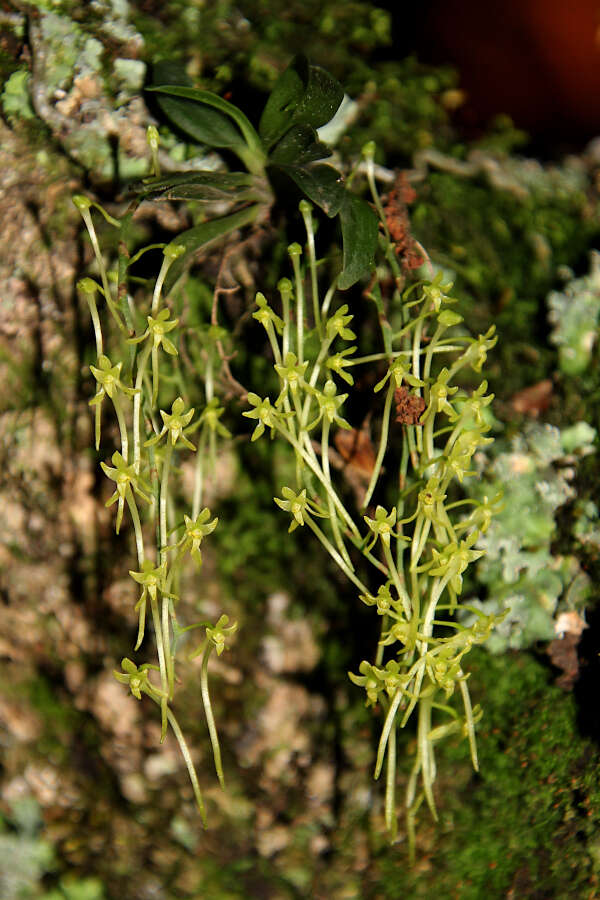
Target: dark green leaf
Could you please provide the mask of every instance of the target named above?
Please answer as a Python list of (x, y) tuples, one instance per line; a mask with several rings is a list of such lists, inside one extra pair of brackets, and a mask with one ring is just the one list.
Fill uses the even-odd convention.
[(273, 167), (289, 175), (307, 198), (312, 201), (318, 206), (331, 218), (338, 214), (344, 202), (344, 198), (346, 193), (340, 173), (332, 167), (327, 165), (301, 166), (279, 165)]
[(149, 200), (168, 200), (191, 199), (207, 202), (226, 201), (242, 201), (256, 196), (259, 188), (252, 175), (244, 173), (232, 173), (205, 171), (190, 172), (174, 174), (167, 177), (148, 180), (133, 186), (135, 193)]
[(318, 128), (326, 124), (332, 119), (342, 102), (345, 93), (339, 82), (325, 70), (312, 64), (309, 68), (309, 81), (306, 91), (293, 116), (293, 124), (301, 123), (310, 125), (314, 128)]
[(258, 203), (230, 215), (202, 223), (183, 232), (171, 242), (176, 245), (183, 245), (187, 251), (174, 261), (168, 271), (164, 286), (165, 294), (169, 292), (182, 273), (185, 267), (195, 252), (236, 229), (256, 219), (261, 207)]
[[(158, 102), (165, 115), (179, 128), (197, 142), (212, 147), (226, 147), (231, 148), (243, 144), (243, 138), (239, 130), (235, 125), (226, 115), (219, 111), (185, 98), (172, 96), (159, 96)], [(149, 90), (166, 91), (166, 86)]]
[(308, 125), (294, 125), (284, 135), (271, 152), (268, 160), (274, 164), (289, 164), (302, 165), (331, 156), (331, 150), (324, 144), (319, 141), (316, 130)]
[(186, 86), (165, 85), (152, 87), (148, 89), (178, 99), (174, 102), (191, 103), (186, 112), (185, 124), (177, 123), (191, 134), (190, 126), (195, 129), (198, 135), (203, 132), (207, 135), (202, 141), (216, 147), (231, 147), (237, 149), (245, 144), (257, 157), (264, 157), (260, 140), (252, 125), (242, 111), (216, 94)]
[(340, 210), (340, 218), (342, 230), (343, 248), (343, 268), (338, 280), (338, 287), (343, 290), (349, 288), (361, 278), (369, 274), (374, 265), (374, 258), (378, 237), (378, 221), (376, 215), (364, 200), (346, 191), (344, 201)]
[(306, 90), (309, 78), (309, 64), (304, 56), (300, 55), (294, 58), (290, 64), (278, 78), (264, 108), (259, 125), (259, 133), (265, 145), (270, 146), (282, 136), (292, 123), (292, 117)]
[(309, 64), (304, 55), (297, 55), (276, 82), (262, 115), (259, 126), (259, 132), (266, 147), (270, 147), (283, 136), (292, 125), (307, 125), (315, 129), (329, 122), (341, 104), (344, 94), (343, 90), (339, 82), (323, 69)]

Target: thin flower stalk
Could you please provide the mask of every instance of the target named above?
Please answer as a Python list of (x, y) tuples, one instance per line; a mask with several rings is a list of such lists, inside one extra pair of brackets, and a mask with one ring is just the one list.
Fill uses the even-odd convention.
[(151, 307), (153, 317), (158, 311), (160, 303), (163, 285), (168, 272), (173, 262), (185, 252), (185, 246), (174, 244), (167, 245), (164, 249), (163, 261), (154, 287)]
[(171, 710), (167, 707), (167, 718), (180, 747), (181, 752), (187, 767), (194, 794), (204, 828), (207, 828), (207, 817), (195, 767), (186, 741), (175, 717)]
[(296, 298), (296, 349), (298, 360), (301, 365), (304, 360), (304, 287), (301, 272), (300, 259), (302, 252), (301, 248), (299, 244), (292, 244), (288, 249), (292, 262), (295, 280)]
[(386, 773), (385, 804), (385, 822), (391, 843), (395, 841), (397, 834), (397, 821), (395, 795), (396, 785), (397, 768), (396, 747), (396, 729), (394, 724), (390, 734), (387, 758)]
[(359, 538), (358, 529), (354, 521), (349, 513), (345, 508), (339, 497), (332, 486), (327, 480), (320, 466), (314, 461), (306, 450), (292, 435), (290, 431), (276, 423), (275, 428), (301, 456), (307, 466), (316, 476), (322, 484), (328, 497), (330, 497), (336, 509), (340, 514), (348, 527)]
[(161, 714), (161, 733), (160, 740), (162, 744), (165, 740), (167, 727), (168, 697), (168, 677), (166, 657), (161, 618), (157, 599), (155, 594), (150, 596), (151, 604), (151, 612), (157, 648), (162, 694), (160, 702)]
[(198, 443), (198, 451), (196, 455), (194, 478), (194, 488), (192, 506), (192, 518), (195, 519), (201, 509), (205, 474), (205, 455), (207, 443), (207, 428), (203, 424)]
[(101, 325), (95, 296), (99, 288), (98, 284), (92, 278), (83, 278), (78, 283), (78, 288), (84, 295), (89, 308), (93, 326), (96, 346), (96, 357), (99, 358), (103, 353), (103, 339)]
[(129, 488), (125, 496), (130, 512), (134, 529), (137, 556), (139, 569), (141, 570), (145, 559), (143, 533), (139, 514), (133, 493)]
[(120, 399), (118, 392), (116, 392), (112, 398), (119, 429), (121, 444), (121, 453), (126, 461), (128, 457), (129, 447), (127, 426)]
[(291, 314), (291, 301), (293, 290), (291, 280), (284, 278), (278, 282), (278, 289), (280, 293), (282, 305), (282, 320), (283, 324), (282, 331), (282, 346), (281, 355), (283, 359), (290, 350)]
[(136, 393), (134, 397), (133, 406), (133, 463), (137, 472), (140, 468), (141, 454), (141, 418), (142, 396), (142, 388), (146, 367), (151, 351), (151, 347), (148, 343), (142, 351), (137, 360), (137, 368), (135, 385)]
[(320, 312), (318, 280), (316, 260), (314, 233), (311, 204), (304, 200), (299, 203), (300, 212), (303, 218), (307, 235), (307, 244), (309, 264), (309, 268), (311, 280), (311, 291), (314, 320), (318, 338), (321, 341), (323, 337)]
[(381, 429), (379, 445), (377, 455), (370, 480), (364, 497), (362, 503), (362, 509), (365, 510), (368, 506), (378, 481), (381, 471), (388, 444), (389, 428), (392, 404), (394, 397), (394, 386), (390, 380), (382, 415)]
[(93, 204), (89, 199), (81, 195), (77, 195), (72, 199), (82, 217), (87, 229), (98, 267), (105, 298), (113, 319), (124, 334), (129, 333), (112, 298), (106, 268), (99, 244), (90, 210), (92, 205), (96, 205), (110, 224), (119, 227), (119, 223), (97, 204)]
[[(341, 535), (339, 527), (337, 512), (332, 495), (328, 491), (327, 496), (329, 515), (335, 543), (343, 559), (350, 570), (354, 569)], [(324, 479), (330, 484), (331, 479), (329, 465), (329, 431), (330, 423), (325, 416), (322, 423), (322, 436), (321, 441), (322, 451), (321, 455)]]
[(168, 531), (167, 511), (170, 471), (173, 449), (172, 443), (167, 442), (165, 447), (161, 469), (160, 486), (159, 515), (160, 539), (160, 548), (161, 562), (166, 563), (168, 547), (167, 535)]
[(353, 570), (349, 568), (344, 560), (324, 534), (317, 524), (308, 516), (306, 520), (309, 527), (317, 537), (323, 546), (348, 578), (362, 592), (367, 592), (368, 590), (364, 583), (358, 578)]
[(202, 657), (200, 683), (201, 685), (201, 692), (205, 713), (207, 725), (212, 747), (216, 773), (221, 787), (225, 790), (225, 783), (222, 763), (220, 746), (209, 693), (208, 682), (208, 662), (214, 646), (210, 641), (207, 641)]

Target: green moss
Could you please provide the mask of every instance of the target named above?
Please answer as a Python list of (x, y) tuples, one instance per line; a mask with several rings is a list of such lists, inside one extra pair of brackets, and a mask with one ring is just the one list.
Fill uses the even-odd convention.
[(192, 58), (198, 68), (215, 69), (224, 63), (236, 70), (243, 67), (253, 84), (261, 83), (265, 90), (274, 81), (278, 67), (289, 61), (289, 47), (301, 47), (317, 62), (328, 62), (330, 70), (334, 72), (342, 65), (348, 66), (352, 58), (366, 55), (376, 47), (390, 43), (390, 15), (374, 4), (356, 1), (347, 3), (291, 0), (277, 0), (267, 3), (262, 0), (242, 0), (236, 3), (226, 0), (208, 4), (191, 5), (187, 0), (169, 0), (165, 3), (145, 3), (143, 12), (133, 11), (132, 17), (136, 27), (144, 36), (149, 55), (181, 59)]
[(457, 87), (458, 79), (456, 72), (449, 67), (433, 67), (422, 64), (413, 56), (398, 61), (370, 64), (363, 59), (357, 61), (348, 69), (344, 83), (347, 91), (354, 98), (362, 97), (360, 114), (341, 142), (339, 149), (346, 156), (356, 155), (367, 141), (375, 140), (380, 160), (390, 166), (411, 166), (414, 152), (434, 145), (437, 149), (451, 150), (454, 135), (449, 124), (449, 115), (443, 104), (443, 96)]
[(592, 859), (600, 820), (597, 774), (600, 757), (597, 746), (577, 735), (577, 710), (573, 695), (563, 693), (550, 683), (550, 670), (528, 654), (509, 654), (496, 659), (480, 651), (473, 651), (471, 689), (474, 700), (484, 704), (484, 718), (479, 730), (480, 776), (469, 775), (463, 747), (444, 750), (440, 768), (448, 774), (440, 823), (431, 846), (417, 847), (417, 871), (409, 875), (403, 867), (401, 848), (387, 850), (379, 856), (376, 889), (365, 896), (391, 899), (405, 897), (429, 897), (443, 894), (463, 900), (505, 896), (536, 898), (589, 896), (593, 875)]
[(80, 732), (85, 720), (84, 716), (75, 709), (72, 704), (72, 699), (68, 696), (61, 697), (59, 692), (51, 682), (41, 674), (18, 686), (17, 690), (31, 707), (42, 719), (44, 727), (37, 744), (37, 751), (58, 761), (66, 761), (69, 756), (69, 736)]
[(280, 876), (269, 861), (248, 857), (239, 859), (224, 866), (212, 860), (206, 860), (202, 867), (202, 873), (197, 884), (195, 896), (210, 896), (212, 900), (245, 900), (249, 897), (276, 896), (282, 900), (293, 900), (300, 896), (287, 879)]

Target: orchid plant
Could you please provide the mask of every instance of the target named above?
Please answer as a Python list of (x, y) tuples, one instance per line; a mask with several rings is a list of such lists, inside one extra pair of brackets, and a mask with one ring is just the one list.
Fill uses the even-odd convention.
[[(99, 279), (84, 278), (78, 285), (89, 307), (96, 343), (96, 363), (89, 368), (98, 385), (94, 399), (96, 449), (102, 448), (102, 408), (107, 398), (114, 408), (120, 445), (101, 469), (116, 486), (106, 505), (117, 504), (115, 527), (118, 533), (129, 511), (138, 561), (129, 574), (139, 588), (136, 653), (145, 642), (148, 611), (154, 631), (157, 662), (138, 665), (127, 657), (116, 676), (138, 700), (145, 694), (160, 707), (163, 740), (170, 725), (180, 745), (203, 821), (206, 815), (192, 756), (173, 712), (178, 644), (183, 633), (202, 627), (205, 638), (192, 656), (201, 655), (201, 692), (218, 778), (224, 784), (221, 755), (208, 687), (208, 663), (213, 650), (221, 655), (236, 629), (224, 613), (217, 621), (180, 625), (177, 615), (182, 569), (188, 556), (198, 569), (202, 564), (201, 544), (219, 524), (202, 502), (204, 478), (214, 465), (219, 440), (230, 438), (214, 388), (222, 331), (213, 320), (203, 358), (203, 408), (199, 414), (171, 386), (185, 384), (181, 370), (170, 380), (165, 374), (178, 358), (181, 326), (168, 297), (193, 253), (214, 240), (261, 219), (273, 203), (273, 172), (284, 173), (307, 196), (300, 204), (307, 246), (289, 245), (290, 275), (279, 280), (277, 302), (257, 293), (254, 317), (266, 331), (279, 388), (273, 398), (239, 386), (249, 408), (242, 414), (253, 422), (252, 442), (267, 433), (289, 444), (295, 460), (295, 482), (283, 485), (274, 503), (291, 517), (289, 530), (307, 526), (380, 621), (380, 637), (374, 652), (349, 676), (383, 718), (374, 775), (385, 773), (385, 821), (391, 840), (397, 838), (397, 732), (416, 718), (417, 747), (404, 798), (409, 846), (414, 853), (416, 814), (424, 801), (435, 818), (436, 744), (453, 734), (467, 738), (474, 768), (478, 769), (475, 728), (482, 711), (470, 703), (466, 658), (471, 647), (484, 642), (499, 618), (462, 601), (466, 573), (483, 552), (478, 544), (499, 504), (499, 496), (474, 499), (461, 495), (463, 480), (477, 476), (476, 456), (490, 441), (486, 411), (493, 398), (484, 379), (471, 393), (460, 386), (460, 374), (468, 368), (479, 375), (496, 340), (493, 328), (473, 339), (453, 308), (452, 285), (441, 273), (407, 286), (393, 226), (377, 187), (373, 144), (367, 145), (362, 163), (372, 204), (349, 190), (334, 167), (314, 163), (330, 154), (315, 132), (336, 112), (344, 92), (328, 74), (297, 57), (276, 83), (256, 131), (244, 114), (223, 99), (187, 85), (156, 85), (164, 113), (197, 141), (235, 152), (248, 173), (195, 171), (160, 177), (157, 129), (149, 128), (153, 175), (137, 188), (138, 198), (231, 202), (232, 212), (200, 223), (163, 247), (163, 261), (149, 298), (136, 301), (129, 290), (128, 275), (132, 261), (121, 247), (114, 271), (106, 268), (91, 215), (95, 207), (112, 226), (125, 228), (131, 220), (132, 207), (119, 222), (86, 197), (74, 197), (89, 233)], [(377, 371), (372, 408), (379, 409), (378, 446), (344, 417), (344, 406), (359, 370)], [(331, 284), (323, 286), (325, 267), (316, 256), (314, 205), (341, 222), (342, 264)], [(381, 350), (361, 354), (361, 340), (353, 328), (352, 296), (340, 293), (371, 274), (364, 296), (372, 302), (381, 337)], [(179, 513), (172, 497), (177, 460), (185, 453), (197, 454), (190, 515)], [(116, 328), (118, 362), (107, 355), (107, 316)], [(345, 491), (343, 476), (354, 467), (363, 480), (359, 490)], [(361, 444), (367, 451), (367, 464), (355, 465), (355, 450)], [(469, 610), (469, 625), (454, 613)], [(358, 166), (347, 183), (360, 183)]]
[[(78, 286), (89, 307), (94, 329), (97, 360), (89, 367), (98, 387), (90, 403), (95, 410), (95, 449), (102, 450), (102, 405), (107, 398), (111, 402), (117, 422), (120, 448), (112, 453), (110, 465), (102, 460), (100, 467), (115, 489), (105, 505), (117, 504), (115, 530), (119, 535), (127, 507), (135, 541), (137, 566), (128, 572), (140, 591), (135, 610), (139, 616), (135, 653), (145, 642), (148, 611), (152, 622), (158, 664), (122, 659), (121, 670), (113, 674), (139, 701), (145, 694), (160, 707), (162, 743), (170, 726), (181, 748), (202, 820), (206, 824), (205, 808), (192, 756), (172, 708), (175, 695), (177, 652), (183, 635), (198, 628), (204, 630), (204, 639), (190, 657), (202, 655), (200, 671), (201, 692), (218, 780), (225, 787), (221, 753), (208, 687), (208, 663), (213, 650), (220, 656), (237, 628), (224, 613), (215, 624), (205, 621), (181, 625), (177, 616), (182, 570), (189, 556), (197, 569), (202, 567), (201, 543), (217, 526), (218, 520), (201, 501), (206, 474), (214, 469), (218, 438), (229, 437), (229, 433), (219, 420), (222, 411), (214, 394), (212, 366), (217, 353), (207, 353), (204, 411), (194, 420), (196, 409), (188, 407), (182, 396), (176, 396), (165, 410), (159, 403), (168, 392), (167, 363), (178, 358), (179, 320), (173, 317), (165, 295), (165, 280), (173, 263), (184, 253), (184, 247), (176, 243), (163, 246), (163, 262), (148, 301), (137, 304), (128, 288), (128, 270), (133, 260), (127, 260), (123, 250), (115, 271), (107, 268), (97, 237), (91, 208), (96, 207), (111, 225), (120, 228), (120, 223), (87, 198), (79, 195), (73, 199), (86, 224), (100, 279), (83, 278)], [(195, 484), (190, 514), (178, 514), (174, 496), (175, 465), (185, 453), (196, 453), (197, 448), (188, 435), (198, 430), (202, 458), (195, 467)], [(103, 350), (110, 340), (122, 358), (114, 364)], [(110, 334), (110, 319), (116, 327), (117, 338)], [(98, 304), (103, 303), (108, 320)]]
[[(377, 779), (385, 768), (385, 822), (392, 841), (396, 836), (397, 731), (416, 716), (417, 746), (404, 801), (410, 848), (414, 853), (415, 815), (424, 800), (437, 819), (434, 794), (436, 745), (452, 733), (468, 739), (473, 767), (478, 768), (475, 728), (482, 711), (471, 704), (465, 662), (470, 648), (485, 641), (498, 619), (462, 602), (465, 573), (482, 554), (477, 541), (486, 530), (500, 498), (469, 499), (460, 496), (460, 486), (466, 478), (476, 477), (474, 458), (491, 440), (485, 412), (492, 400), (485, 380), (470, 394), (455, 382), (464, 368), (480, 373), (495, 340), (494, 327), (475, 339), (461, 327), (462, 317), (452, 310), (452, 285), (439, 274), (431, 281), (414, 282), (407, 290), (376, 183), (372, 145), (365, 148), (366, 173), (374, 207), (380, 215), (379, 260), (366, 296), (375, 303), (383, 350), (361, 356), (348, 303), (341, 302), (338, 279), (322, 292), (314, 249), (314, 219), (309, 203), (300, 203), (307, 233), (306, 252), (297, 243), (288, 248), (294, 277), (279, 282), (280, 302), (271, 306), (259, 292), (254, 317), (263, 325), (269, 339), (281, 391), (274, 400), (249, 391), (247, 417), (256, 422), (251, 440), (258, 440), (266, 430), (292, 447), (296, 461), (296, 483), (284, 485), (274, 503), (291, 516), (290, 531), (307, 526), (357, 590), (361, 602), (374, 608), (380, 619), (380, 638), (373, 657), (362, 661), (358, 673), (348, 673), (352, 682), (366, 691), (366, 703), (381, 712), (383, 721), (374, 775)], [(374, 404), (380, 404), (379, 447), (373, 451), (358, 510), (349, 506), (340, 471), (340, 450), (348, 468), (354, 463), (342, 434), (350, 432), (355, 443), (365, 433), (347, 423), (342, 411), (349, 394), (340, 390), (355, 383), (351, 372), (376, 365), (383, 373), (374, 388)], [(453, 614), (460, 608), (472, 611), (474, 622), (467, 629)], [(392, 429), (402, 432), (399, 459), (390, 450)], [(461, 699), (462, 712), (451, 702), (455, 692)]]

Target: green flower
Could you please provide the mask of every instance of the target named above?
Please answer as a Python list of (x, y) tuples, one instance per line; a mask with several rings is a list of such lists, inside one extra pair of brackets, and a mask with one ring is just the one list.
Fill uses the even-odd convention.
[(424, 489), (419, 492), (418, 499), (417, 514), (423, 515), (427, 519), (431, 521), (437, 521), (437, 516), (438, 504), (443, 502), (446, 498), (446, 494), (440, 488), (440, 476), (434, 476), (428, 480)]
[(485, 395), (488, 385), (487, 381), (484, 380), (476, 391), (474, 391), (470, 397), (464, 401), (460, 407), (460, 412), (454, 412), (449, 417), (451, 421), (457, 421), (461, 419), (468, 421), (471, 420), (473, 424), (479, 428), (487, 427), (483, 414), (483, 410), (490, 405), (494, 398), (495, 394)]
[(250, 392), (247, 397), (249, 403), (256, 408), (243, 412), (243, 416), (259, 420), (251, 436), (251, 441), (255, 441), (264, 433), (265, 427), (269, 427), (272, 433), (280, 414), (272, 405), (269, 398), (261, 399), (257, 394)]
[(373, 533), (374, 536), (370, 543), (369, 548), (370, 550), (379, 537), (385, 546), (389, 547), (391, 538), (393, 534), (393, 529), (396, 522), (396, 507), (393, 507), (389, 515), (384, 507), (378, 505), (375, 514), (375, 520), (366, 516), (363, 517), (369, 528)]
[(293, 519), (288, 530), (291, 534), (299, 525), (302, 526), (305, 524), (305, 516), (312, 515), (322, 518), (327, 518), (326, 514), (320, 511), (314, 502), (308, 499), (306, 489), (304, 489), (298, 493), (294, 492), (291, 488), (284, 486), (281, 490), (284, 499), (274, 497), (274, 502), (283, 510), (292, 513)]
[(473, 429), (462, 433), (456, 440), (448, 457), (445, 461), (446, 479), (449, 471), (456, 476), (461, 483), (466, 475), (473, 474), (471, 468), (471, 460), (473, 455), (478, 448), (493, 442), (493, 438), (484, 438), (480, 430)]
[[(151, 560), (144, 560), (141, 572), (129, 571), (130, 576), (139, 584), (142, 586), (142, 592), (135, 608), (139, 615), (138, 635), (136, 644), (134, 649), (137, 650), (143, 641), (145, 626), (147, 599), (149, 595), (152, 602), (156, 603), (159, 589), (163, 593), (166, 576), (166, 562), (156, 567), (155, 568)], [(172, 596), (165, 593), (164, 596)]]
[(490, 501), (487, 496), (484, 496), (482, 501), (475, 510), (473, 514), (474, 523), (481, 533), (485, 533), (488, 529), (494, 515), (498, 514), (504, 508), (504, 504), (502, 503), (503, 491), (499, 490)]
[(385, 669), (378, 672), (384, 683), (385, 689), (389, 697), (393, 697), (396, 693), (398, 689), (405, 685), (407, 679), (400, 675), (400, 663), (395, 660), (389, 660), (386, 664)]
[(113, 399), (117, 390), (119, 390), (130, 396), (140, 392), (121, 384), (120, 373), (123, 363), (120, 362), (113, 366), (110, 360), (106, 355), (102, 354), (98, 359), (98, 367), (90, 365), (90, 369), (99, 386), (97, 394), (89, 401), (89, 405), (94, 405), (102, 402), (105, 395)]
[(351, 355), (357, 350), (357, 346), (352, 346), (329, 357), (326, 362), (326, 366), (350, 385), (354, 385), (354, 379), (348, 372), (344, 371), (346, 366), (351, 365), (351, 361), (345, 358)]
[(209, 508), (204, 508), (194, 520), (184, 514), (185, 531), (183, 537), (178, 541), (176, 545), (183, 552), (189, 551), (199, 568), (202, 564), (202, 558), (200, 550), (200, 546), (203, 538), (214, 531), (218, 523), (218, 517), (209, 522), (211, 514)]
[(218, 398), (212, 398), (201, 413), (199, 418), (199, 422), (206, 425), (210, 430), (215, 432), (220, 436), (224, 438), (231, 438), (231, 433), (219, 420), (225, 411), (223, 407), (219, 406)]
[(479, 535), (475, 532), (465, 540), (450, 543), (440, 552), (434, 548), (432, 551), (434, 558), (432, 562), (426, 565), (423, 569), (427, 568), (429, 575), (442, 577), (451, 587), (455, 594), (460, 594), (462, 590), (462, 573), (466, 570), (470, 563), (484, 555), (484, 550), (473, 550), (472, 545)]
[(157, 592), (162, 589), (166, 575), (166, 563), (162, 563), (155, 567), (151, 560), (145, 560), (142, 565), (142, 570), (138, 572), (130, 570), (129, 574), (143, 588), (140, 603), (145, 601), (146, 597), (149, 595), (153, 601), (157, 601)]
[(401, 387), (404, 380), (413, 387), (422, 387), (425, 383), (411, 374), (409, 366), (398, 356), (391, 362), (387, 374), (374, 386), (374, 391), (379, 392), (390, 378), (394, 380), (396, 388)]
[(136, 472), (134, 464), (128, 466), (120, 452), (116, 450), (111, 459), (113, 468), (101, 461), (100, 466), (107, 477), (116, 483), (116, 490), (105, 504), (107, 508), (118, 501), (118, 507), (116, 525), (116, 533), (119, 533), (123, 515), (125, 501), (127, 497), (127, 492), (132, 489), (145, 501), (149, 503), (152, 498), (141, 489), (140, 484), (148, 490), (150, 489)]
[(169, 354), (174, 356), (179, 354), (176, 347), (166, 335), (176, 327), (179, 319), (169, 320), (170, 313), (167, 308), (162, 308), (155, 317), (151, 316), (147, 317), (148, 326), (143, 334), (129, 339), (129, 343), (136, 344), (150, 338), (152, 342), (151, 352), (152, 372), (152, 406), (156, 404), (158, 394), (159, 378), (159, 370), (158, 351), (161, 346)]
[[(169, 265), (184, 254), (186, 251), (186, 246), (172, 242), (165, 246), (163, 251), (164, 259)], [(168, 265), (166, 270), (168, 271)]]
[(171, 355), (178, 355), (178, 351), (166, 334), (172, 331), (178, 324), (179, 319), (169, 320), (170, 312), (166, 307), (158, 312), (157, 317), (147, 316), (148, 325), (143, 334), (129, 339), (128, 342), (134, 344), (139, 343), (150, 337), (152, 338), (153, 348), (156, 352), (161, 345), (165, 351)]
[(290, 533), (296, 529), (298, 525), (302, 526), (305, 524), (304, 520), (304, 516), (307, 511), (308, 501), (306, 489), (296, 494), (291, 488), (285, 486), (281, 488), (284, 499), (275, 497), (274, 501), (279, 507), (285, 511), (291, 512), (294, 520), (290, 525), (288, 530)]
[(379, 643), (385, 646), (389, 646), (394, 644), (399, 643), (406, 647), (410, 642), (412, 647), (414, 644), (414, 637), (411, 633), (411, 626), (404, 618), (399, 621), (395, 622), (380, 641)]
[(160, 412), (163, 422), (163, 427), (160, 433), (149, 439), (145, 442), (144, 446), (152, 446), (158, 443), (164, 436), (168, 434), (173, 448), (179, 440), (189, 449), (195, 451), (195, 447), (186, 437), (183, 430), (189, 425), (194, 413), (194, 407), (184, 413), (185, 404), (182, 398), (179, 397), (173, 402), (170, 414), (162, 410)]
[(492, 519), (503, 507), (501, 501), (503, 494), (500, 490), (491, 500), (485, 495), (482, 502), (476, 502), (475, 506), (470, 515), (457, 525), (457, 531), (465, 531), (475, 527), (482, 535), (487, 531)]
[(351, 681), (356, 685), (365, 689), (367, 697), (366, 706), (375, 706), (378, 702), (379, 696), (385, 688), (385, 683), (384, 678), (380, 670), (364, 660), (360, 664), (359, 669), (360, 675), (355, 675), (350, 672), (348, 674)]
[(390, 583), (380, 585), (376, 596), (369, 594), (363, 595), (359, 595), (359, 599), (368, 606), (376, 605), (378, 615), (386, 615), (392, 610), (398, 607), (398, 602), (393, 599), (390, 590)]
[(214, 644), (218, 656), (220, 656), (226, 647), (226, 642), (227, 638), (234, 634), (238, 627), (238, 622), (228, 626), (229, 617), (223, 614), (216, 623), (214, 627), (206, 627), (206, 635), (207, 639)]
[(339, 410), (347, 398), (348, 394), (337, 395), (337, 389), (335, 383), (329, 378), (324, 386), (323, 391), (314, 390), (313, 392), (319, 407), (319, 413), (316, 419), (311, 422), (307, 427), (307, 431), (312, 430), (323, 417), (327, 420), (329, 424), (337, 424), (338, 426), (347, 430), (351, 430), (350, 424), (339, 415)]
[(450, 372), (445, 366), (439, 374), (436, 381), (431, 387), (429, 393), (429, 404), (427, 409), (421, 417), (421, 422), (425, 423), (429, 418), (437, 413), (444, 412), (450, 416), (454, 415), (454, 411), (448, 400), (449, 396), (455, 393), (459, 389), (456, 387), (448, 387), (448, 381), (450, 377)]
[(439, 312), (442, 304), (449, 302), (454, 302), (454, 298), (450, 297), (449, 294), (453, 287), (453, 282), (443, 282), (443, 273), (439, 271), (431, 283), (423, 285), (423, 293), (424, 299), (430, 302), (436, 312)]
[(461, 680), (460, 676), (461, 666), (461, 658), (468, 651), (469, 647), (467, 646), (456, 656), (452, 658), (445, 658), (441, 654), (432, 658), (435, 660), (427, 665), (427, 669), (432, 680), (435, 683), (443, 690), (447, 699), (451, 697), (457, 684)]
[(303, 382), (305, 373), (309, 362), (298, 363), (296, 355), (292, 352), (288, 352), (285, 357), (283, 365), (275, 364), (274, 368), (282, 383), (282, 389), (275, 403), (276, 407), (282, 406), (289, 389), (293, 395), (297, 392), (298, 388)]
[(346, 326), (353, 320), (353, 314), (348, 314), (348, 305), (344, 303), (328, 320), (326, 324), (326, 333), (330, 341), (338, 335), (345, 340), (352, 340), (356, 339), (356, 334)]
[(497, 344), (497, 336), (495, 336), (495, 325), (491, 325), (485, 335), (481, 335), (471, 343), (460, 357), (456, 361), (453, 367), (455, 369), (469, 364), (474, 371), (481, 372), (483, 366), (487, 358), (487, 352)]
[(260, 308), (253, 313), (253, 317), (262, 324), (268, 332), (270, 327), (274, 326), (278, 333), (281, 335), (284, 328), (283, 320), (279, 317), (269, 305), (264, 295), (260, 292), (258, 292), (255, 299), (256, 305)]
[(148, 673), (150, 669), (156, 669), (157, 667), (150, 664), (144, 664), (138, 668), (130, 659), (124, 658), (121, 663), (123, 672), (113, 670), (114, 677), (121, 683), (127, 685), (136, 699), (140, 700), (143, 692), (155, 699), (161, 695), (161, 691), (150, 682)]
[(105, 396), (109, 396), (112, 400), (114, 406), (121, 431), (121, 435), (124, 445), (126, 440), (125, 429), (125, 423), (122, 412), (118, 391), (122, 392), (129, 396), (139, 394), (139, 390), (127, 387), (120, 380), (120, 373), (122, 366), (122, 361), (113, 366), (107, 356), (101, 353), (98, 359), (98, 367), (90, 365), (90, 369), (98, 384), (97, 394), (89, 402), (89, 406), (95, 406), (95, 441), (96, 449), (99, 449), (101, 433), (101, 406)]

